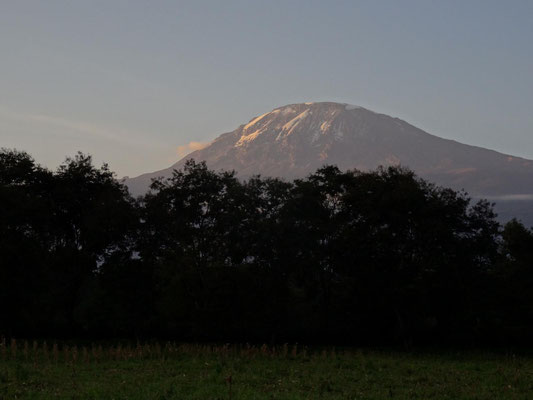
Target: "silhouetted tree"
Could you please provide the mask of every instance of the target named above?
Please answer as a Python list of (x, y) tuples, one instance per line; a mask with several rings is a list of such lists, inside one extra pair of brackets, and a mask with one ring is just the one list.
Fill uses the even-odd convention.
[(50, 244), (51, 213), (52, 203), (48, 190), (52, 177), (50, 172), (36, 164), (28, 154), (14, 150), (2, 149), (0, 153), (0, 302), (3, 306), (0, 318), (0, 330), (8, 333), (19, 334), (26, 331), (34, 331), (46, 321), (43, 314), (42, 302), (46, 294), (42, 283), (46, 275), (46, 263), (49, 258), (48, 248)]
[(39, 166), (27, 153), (3, 149), (0, 158), (0, 334), (29, 336), (166, 337), (183, 340), (254, 341), (292, 341), (389, 344), (474, 342), (519, 343), (533, 334), (533, 299), (530, 288), (533, 284), (533, 232), (513, 219), (502, 230), (488, 201), (472, 202), (466, 193), (436, 186), (417, 177), (412, 171), (399, 167), (380, 168), (372, 172), (342, 171), (330, 165), (294, 182), (256, 176), (241, 182), (233, 172), (215, 172), (192, 160), (168, 179), (155, 179), (148, 194), (135, 201), (106, 165), (94, 168), (91, 157), (78, 152), (53, 172)]

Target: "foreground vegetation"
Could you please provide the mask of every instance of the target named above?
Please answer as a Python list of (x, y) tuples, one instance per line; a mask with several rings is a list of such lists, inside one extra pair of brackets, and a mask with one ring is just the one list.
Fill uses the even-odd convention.
[(284, 345), (276, 347), (260, 346), (225, 346), (158, 344), (105, 346), (97, 345), (79, 346), (13, 342), (2, 347), (0, 363), (0, 399), (128, 399), (132, 400), (197, 399), (394, 399), (533, 399), (533, 359), (510, 355), (463, 352), (410, 354), (393, 352), (327, 348), (313, 349)]
[(67, 160), (55, 172), (41, 167), (26, 153), (2, 149), (0, 153), (0, 304), (5, 304), (0, 321), (0, 336), (17, 337), (89, 338), (93, 340), (120, 338), (171, 338), (184, 342), (293, 342), (365, 345), (447, 345), (528, 346), (533, 330), (533, 231), (514, 221), (500, 227), (488, 201), (473, 202), (465, 193), (438, 187), (401, 168), (384, 168), (369, 172), (342, 171), (332, 166), (322, 168), (305, 178), (291, 182), (255, 177), (242, 182), (231, 172), (213, 172), (203, 163), (189, 162), (169, 179), (155, 180), (148, 194), (135, 200), (107, 167), (94, 168), (91, 157), (80, 154)]

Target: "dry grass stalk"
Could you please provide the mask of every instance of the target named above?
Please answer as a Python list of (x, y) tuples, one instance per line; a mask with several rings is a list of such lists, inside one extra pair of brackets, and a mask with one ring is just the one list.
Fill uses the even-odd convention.
[(47, 343), (48, 342), (44, 341), (42, 347), (42, 352), (44, 361), (47, 362), (49, 361), (49, 352), (48, 348)]
[(5, 360), (7, 355), (6, 342), (5, 336), (4, 338), (3, 335), (0, 339), (0, 354), (2, 358), (2, 360)]
[(79, 355), (77, 346), (76, 345), (71, 349), (72, 361), (72, 362), (76, 363), (78, 360), (78, 355)]
[(115, 356), (117, 361), (119, 360), (123, 360), (124, 359), (122, 347), (120, 343), (119, 343), (116, 348), (115, 352)]
[(63, 348), (64, 362), (67, 363), (69, 362), (70, 350), (68, 345), (65, 345)]
[(89, 354), (87, 349), (84, 345), (82, 348), (82, 356), (84, 364), (89, 362)]
[(17, 353), (17, 346), (16, 339), (12, 338), (10, 342), (10, 349), (11, 357), (14, 361), (16, 359)]
[(97, 356), (98, 360), (103, 360), (104, 357), (104, 353), (102, 345), (100, 344), (97, 348)]
[(38, 344), (36, 340), (34, 340), (32, 344), (32, 356), (34, 365), (38, 364), (37, 363), (38, 357)]
[(132, 358), (134, 354), (133, 355), (133, 350), (129, 344), (128, 344), (126, 348), (125, 349), (125, 354), (126, 360), (128, 360)]
[(285, 358), (287, 357), (288, 351), (288, 343), (284, 343), (282, 349), (282, 357)]
[(29, 357), (29, 345), (27, 341), (28, 340), (25, 340), (23, 346), (23, 356), (25, 361), (28, 361)]
[(98, 356), (97, 349), (94, 343), (93, 343), (91, 347), (91, 351), (92, 357), (95, 362), (98, 362)]
[(136, 357), (140, 359), (143, 359), (143, 348), (139, 341), (137, 341), (137, 343), (135, 353)]
[(292, 348), (291, 353), (291, 357), (296, 358), (296, 357), (298, 353), (298, 344), (296, 343)]
[(54, 342), (52, 349), (52, 352), (54, 363), (57, 363), (59, 358), (59, 351), (57, 343)]
[(332, 359), (336, 359), (337, 355), (334, 347), (331, 349), (330, 356)]

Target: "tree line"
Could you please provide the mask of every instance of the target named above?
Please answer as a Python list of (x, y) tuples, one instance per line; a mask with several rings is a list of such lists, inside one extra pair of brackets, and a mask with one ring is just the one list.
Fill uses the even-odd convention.
[(3, 149), (0, 155), (0, 336), (71, 338), (156, 338), (188, 341), (293, 342), (353, 344), (526, 344), (533, 330), (533, 232), (514, 219), (501, 227), (489, 202), (473, 202), (466, 193), (437, 186), (417, 177), (412, 171), (398, 167), (380, 168), (371, 172), (343, 171), (327, 165), (309, 176), (289, 182), (279, 179), (254, 177), (242, 182), (230, 171), (217, 172), (191, 160), (168, 179), (155, 179), (146, 195), (134, 199), (106, 165), (95, 167), (90, 156), (79, 153), (53, 171), (40, 166), (25, 152)]

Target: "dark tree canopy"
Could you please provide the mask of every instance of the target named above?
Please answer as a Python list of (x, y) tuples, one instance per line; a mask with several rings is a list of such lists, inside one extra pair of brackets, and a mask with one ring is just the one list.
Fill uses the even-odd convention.
[(439, 187), (417, 177), (412, 171), (398, 167), (381, 168), (372, 172), (344, 171), (327, 165), (304, 179), (287, 182), (278, 179), (255, 177), (243, 182), (232, 172), (213, 172), (203, 163), (189, 162), (169, 179), (155, 180), (146, 196), (134, 200), (106, 165), (95, 167), (90, 156), (79, 153), (53, 171), (40, 167), (27, 153), (3, 149), (0, 153), (0, 302), (4, 305), (0, 323), (0, 335), (67, 337), (156, 337), (182, 340), (405, 344), (493, 343), (506, 344), (525, 342), (533, 330), (533, 232), (514, 219), (503, 227), (496, 222), (491, 203), (482, 200), (474, 204), (465, 193)]

